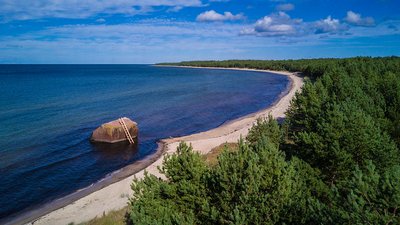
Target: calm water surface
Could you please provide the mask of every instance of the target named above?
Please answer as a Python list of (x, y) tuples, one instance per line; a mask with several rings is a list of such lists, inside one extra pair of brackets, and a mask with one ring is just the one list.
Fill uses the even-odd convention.
[[(0, 65), (0, 219), (22, 210), (47, 202), (85, 187), (103, 178), (108, 174), (150, 154), (156, 150), (156, 141), (162, 138), (186, 135), (214, 128), (225, 122), (262, 109), (274, 102), (285, 89), (289, 81), (287, 77), (264, 73), (240, 71), (159, 67), (145, 65)], [(138, 122), (140, 131), (138, 149), (131, 149), (124, 145), (113, 149), (105, 149), (91, 144), (88, 140), (93, 130), (101, 124), (123, 116), (127, 116)]]

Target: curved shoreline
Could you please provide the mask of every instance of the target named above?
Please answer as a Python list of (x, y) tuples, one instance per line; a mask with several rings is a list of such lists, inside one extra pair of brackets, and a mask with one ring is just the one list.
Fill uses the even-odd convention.
[(131, 194), (130, 185), (134, 177), (143, 178), (146, 171), (159, 177), (164, 178), (159, 172), (157, 167), (162, 165), (163, 155), (174, 153), (178, 144), (182, 141), (192, 144), (193, 148), (203, 154), (205, 154), (213, 148), (227, 142), (236, 142), (242, 136), (246, 136), (249, 128), (253, 125), (257, 118), (264, 117), (270, 114), (276, 118), (282, 118), (296, 92), (300, 90), (303, 83), (302, 78), (293, 73), (277, 71), (235, 68), (205, 67), (171, 66), (174, 67), (179, 67), (209, 69), (240, 70), (271, 73), (288, 76), (290, 84), (274, 103), (267, 108), (227, 122), (213, 129), (195, 134), (174, 138), (163, 139), (158, 142), (158, 147), (155, 153), (145, 158), (114, 172), (108, 177), (86, 188), (77, 191), (60, 199), (51, 202), (37, 209), (31, 210), (5, 223), (8, 224), (58, 224), (79, 223), (84, 222), (113, 210), (117, 210), (127, 205), (128, 198)]

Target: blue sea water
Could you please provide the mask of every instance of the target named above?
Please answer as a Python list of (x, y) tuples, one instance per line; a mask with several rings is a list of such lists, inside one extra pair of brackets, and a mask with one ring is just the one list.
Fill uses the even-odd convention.
[[(148, 65), (0, 65), (0, 218), (4, 218), (18, 212), (63, 196), (85, 187), (103, 178), (108, 174), (150, 154), (155, 153), (158, 139), (186, 135), (214, 128), (225, 122), (259, 110), (272, 104), (286, 88), (289, 82), (287, 77), (257, 72), (224, 70), (159, 67)], [(123, 116), (130, 117), (138, 123), (140, 131), (138, 148), (134, 149), (122, 146), (117, 149), (104, 149), (91, 144), (89, 140), (92, 131), (101, 124)]]

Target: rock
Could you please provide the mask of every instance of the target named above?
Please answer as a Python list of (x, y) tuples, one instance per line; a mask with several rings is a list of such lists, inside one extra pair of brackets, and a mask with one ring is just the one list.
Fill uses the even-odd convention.
[[(90, 140), (93, 142), (116, 143), (117, 142), (128, 141), (122, 126), (119, 122), (119, 119), (103, 124), (95, 130), (93, 132)], [(123, 119), (133, 139), (135, 139), (138, 135), (138, 130), (137, 123), (133, 121), (128, 118), (125, 117), (121, 119)]]

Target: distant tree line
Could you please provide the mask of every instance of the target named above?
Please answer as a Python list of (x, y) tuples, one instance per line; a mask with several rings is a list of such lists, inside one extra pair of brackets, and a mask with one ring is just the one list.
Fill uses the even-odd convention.
[(240, 140), (237, 151), (225, 151), (219, 155), (217, 166), (208, 166), (199, 154), (193, 151), (191, 147), (181, 143), (176, 154), (165, 157), (161, 170), (168, 180), (161, 180), (154, 176), (147, 174), (143, 180), (135, 180), (132, 185), (134, 193), (130, 200), (130, 219), (135, 224), (400, 224), (400, 58), (394, 57), (377, 58), (357, 57), (359, 58), (262, 61), (248, 60), (208, 61), (184, 62), (170, 65), (247, 68), (294, 71), (302, 72), (307, 78), (302, 92), (297, 94), (291, 105), (284, 123), (280, 125), (271, 117), (259, 120), (244, 140)]

